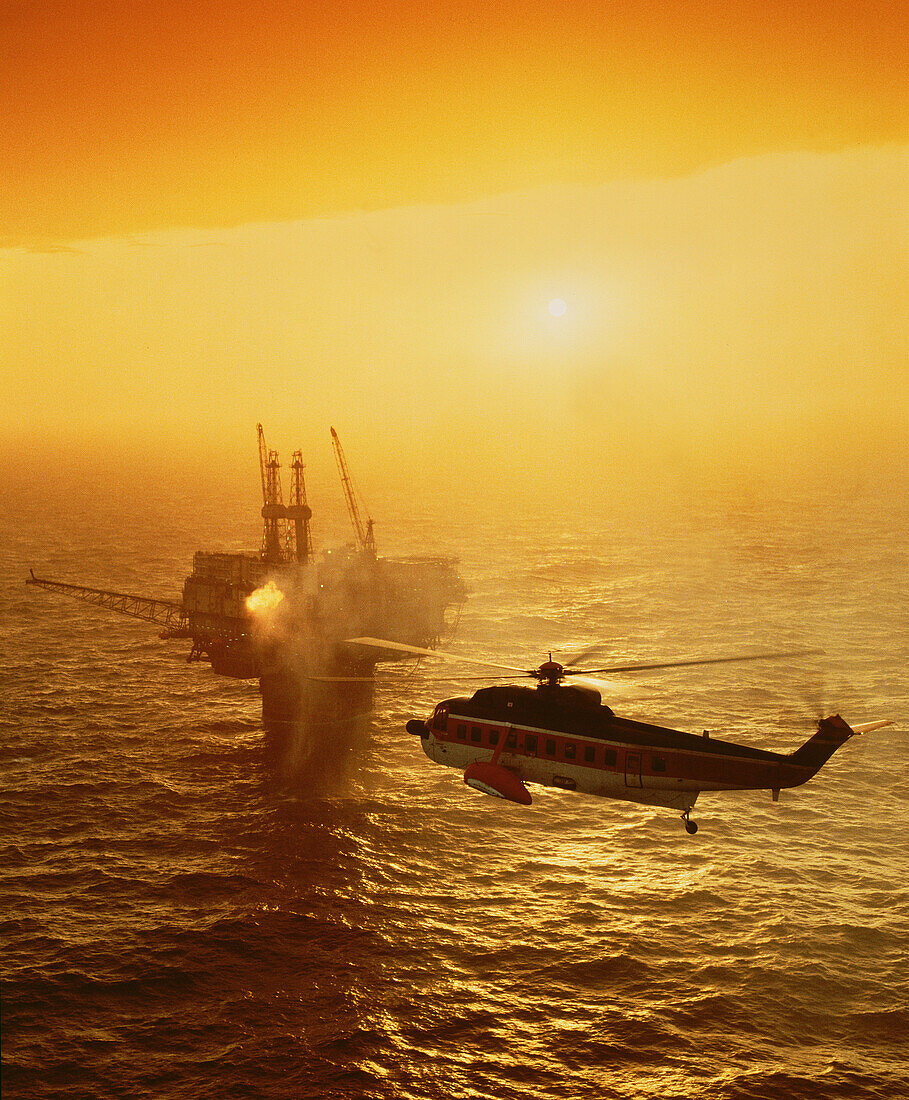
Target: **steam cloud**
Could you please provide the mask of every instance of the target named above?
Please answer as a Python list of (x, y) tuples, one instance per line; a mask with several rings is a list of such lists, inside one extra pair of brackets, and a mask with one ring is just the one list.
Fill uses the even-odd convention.
[(364, 659), (355, 662), (342, 644), (356, 625), (356, 607), (351, 605), (351, 596), (357, 595), (356, 568), (347, 570), (340, 586), (320, 582), (321, 572), (310, 564), (276, 574), (246, 599), (252, 616), (254, 645), (262, 670), (265, 718), (287, 780), (304, 783), (312, 793), (336, 792), (347, 784), (357, 760), (365, 749), (373, 703), (372, 665)]

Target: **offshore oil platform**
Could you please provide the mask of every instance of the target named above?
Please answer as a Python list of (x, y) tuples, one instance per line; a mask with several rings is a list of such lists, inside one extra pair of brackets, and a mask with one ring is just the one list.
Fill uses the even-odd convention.
[(278, 453), (267, 448), (262, 424), (257, 425), (262, 494), (263, 535), (260, 549), (242, 552), (197, 551), (179, 602), (106, 590), (39, 577), (32, 573), (25, 583), (161, 626), (160, 638), (190, 640), (189, 662), (208, 662), (218, 676), (259, 680), (266, 726), (280, 726), (299, 717), (309, 697), (318, 698), (335, 679), (371, 678), (377, 661), (401, 659), (403, 655), (345, 645), (345, 638), (369, 636), (426, 648), (435, 646), (462, 606), (466, 594), (453, 557), (384, 558), (377, 555), (373, 519), (362, 520), (355, 487), (337, 433), (331, 428), (332, 443), (356, 543), (314, 555), (311, 527), (312, 512), (307, 503), (301, 450), (292, 453), (289, 501), (284, 503)]

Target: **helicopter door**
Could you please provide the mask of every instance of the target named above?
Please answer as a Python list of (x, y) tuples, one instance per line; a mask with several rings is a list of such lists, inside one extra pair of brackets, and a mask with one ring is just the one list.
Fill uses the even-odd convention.
[(633, 787), (642, 787), (641, 768), (641, 753), (637, 752), (626, 752), (625, 757), (625, 780), (626, 786)]

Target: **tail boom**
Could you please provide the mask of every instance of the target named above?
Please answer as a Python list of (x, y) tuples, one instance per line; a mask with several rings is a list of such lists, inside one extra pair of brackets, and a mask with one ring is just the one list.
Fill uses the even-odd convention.
[(808, 772), (793, 785), (805, 782), (817, 773), (839, 747), (846, 743), (849, 739), (863, 731), (852, 729), (838, 714), (819, 720), (817, 732), (797, 750), (789, 755), (786, 762)]

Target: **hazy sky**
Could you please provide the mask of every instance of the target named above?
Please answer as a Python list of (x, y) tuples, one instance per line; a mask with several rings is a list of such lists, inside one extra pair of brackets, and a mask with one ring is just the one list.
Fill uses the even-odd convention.
[(809, 468), (904, 469), (907, 437), (907, 21), (902, 3), (482, 3), (93, 3), (3, 4), (4, 178), (0, 232), (4, 457), (68, 448), (73, 455), (139, 438), (147, 446), (181, 446), (201, 457), (254, 446), (255, 421), (264, 420), (273, 446), (327, 452), (328, 422), (367, 468), (413, 479), (492, 482), (552, 468), (599, 486), (669, 468), (705, 475)]

